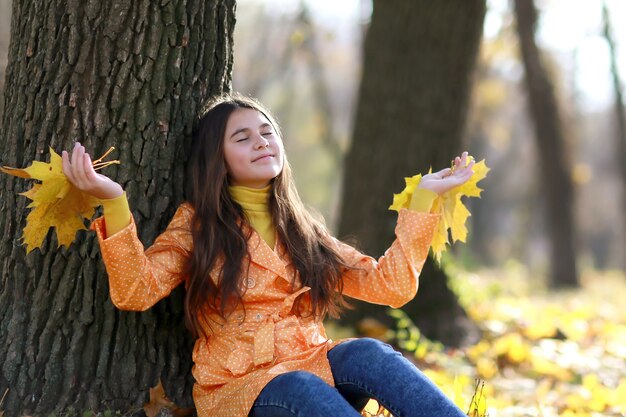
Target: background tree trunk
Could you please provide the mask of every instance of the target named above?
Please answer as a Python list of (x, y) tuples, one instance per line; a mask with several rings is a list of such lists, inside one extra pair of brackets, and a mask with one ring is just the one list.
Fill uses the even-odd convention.
[[(427, 172), (429, 168), (440, 169), (450, 165), (450, 160), (462, 150), (461, 141), (471, 88), (471, 79), (479, 46), (486, 7), (484, 0), (455, 0), (446, 2), (386, 0), (374, 2), (371, 24), (365, 40), (364, 65), (352, 144), (347, 156), (339, 234), (343, 237), (356, 236), (362, 249), (373, 255), (381, 255), (394, 238), (396, 214), (388, 210), (394, 192), (399, 192), (404, 188), (403, 177)], [(453, 346), (476, 338), (476, 328), (466, 315), (447, 285), (447, 276), (429, 259), (422, 274), (417, 298), (403, 308), (426, 335)], [(347, 313), (345, 321), (353, 325), (366, 315), (385, 320), (384, 308), (360, 303), (357, 309)]]
[[(623, 160), (626, 155), (626, 119), (624, 101), (622, 91), (622, 82), (620, 78), (617, 60), (617, 48), (613, 36), (613, 32), (609, 12), (605, 1), (603, 3), (603, 33), (609, 47), (612, 79), (615, 98), (614, 102), (616, 127), (614, 135), (615, 139), (615, 163), (618, 168), (622, 186), (622, 213), (626, 213), (626, 165)], [(622, 217), (622, 246), (626, 251), (626, 219)], [(626, 271), (626, 253), (623, 253), (621, 258), (623, 271)]]
[[(228, 89), (230, 81), (235, 0), (150, 2), (146, 0), (88, 1), (18, 1), (14, 2), (0, 146), (1, 165), (25, 167), (33, 160), (48, 160), (48, 146), (60, 153), (79, 139), (93, 155), (100, 155), (113, 144), (122, 165), (104, 171), (125, 186), (143, 243), (149, 245), (168, 222), (182, 198), (183, 172), (193, 123), (199, 106), (208, 96)], [(183, 326), (182, 288), (144, 314), (115, 310), (109, 299), (107, 279), (93, 233), (80, 232), (69, 249), (58, 249), (51, 233), (42, 247), (27, 256), (19, 241), (27, 212), (27, 199), (16, 194), (30, 187), (29, 182), (2, 174), (0, 178), (0, 235), (5, 237), (0, 244), (0, 396), (8, 389), (3, 405), (5, 416), (38, 415), (75, 411), (138, 410), (147, 399), (147, 391), (162, 378), (167, 394), (181, 405), (191, 405), (191, 340)]]
[(550, 286), (554, 288), (579, 286), (579, 279), (576, 265), (574, 221), (573, 217), (574, 191), (567, 153), (558, 106), (553, 87), (535, 42), (534, 31), (537, 20), (537, 14), (533, 0), (515, 0), (515, 7), (518, 33), (525, 71), (525, 76), (530, 114), (534, 124), (541, 171), (543, 189), (546, 200), (547, 221), (551, 246), (550, 266), (551, 264)]

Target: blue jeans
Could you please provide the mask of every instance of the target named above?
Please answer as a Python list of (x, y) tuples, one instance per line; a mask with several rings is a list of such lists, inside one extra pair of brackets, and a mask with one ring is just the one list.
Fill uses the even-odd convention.
[(409, 361), (386, 344), (372, 338), (363, 338), (342, 343), (329, 351), (328, 356), (336, 387), (331, 387), (320, 378), (308, 372), (302, 371), (291, 372), (277, 376), (267, 384), (257, 398), (248, 417), (325, 417), (332, 416), (345, 417), (360, 417), (360, 411), (370, 398), (374, 398), (396, 417), (466, 417), (466, 414), (457, 407), (422, 373)]

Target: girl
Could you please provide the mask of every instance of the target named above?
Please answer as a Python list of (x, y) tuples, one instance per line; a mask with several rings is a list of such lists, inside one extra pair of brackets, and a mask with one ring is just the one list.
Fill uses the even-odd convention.
[(78, 142), (70, 155), (63, 151), (63, 170), (70, 181), (79, 189), (103, 200), (104, 216), (93, 221), (108, 274), (112, 301), (121, 310), (145, 310), (170, 293), (179, 283), (186, 283), (186, 324), (197, 338), (193, 351), (194, 399), (199, 416), (243, 417), (320, 416), (357, 416), (369, 398), (375, 398), (397, 417), (434, 416), (465, 416), (421, 372), (388, 345), (368, 338), (332, 342), (326, 336), (322, 322), (325, 315), (336, 316), (342, 304), (342, 295), (397, 308), (413, 298), (417, 290), (419, 271), (424, 263), (439, 215), (428, 213), (434, 197), (468, 181), (474, 171), (466, 153), (454, 159), (455, 167), (424, 176), (412, 197), (409, 208), (400, 210), (395, 241), (378, 262), (336, 239), (306, 211), (294, 187), (277, 122), (256, 100), (237, 95), (218, 97), (206, 109), (193, 136), (187, 168), (187, 201), (179, 207), (167, 228), (146, 251), (139, 240), (122, 186), (93, 170), (90, 157)]

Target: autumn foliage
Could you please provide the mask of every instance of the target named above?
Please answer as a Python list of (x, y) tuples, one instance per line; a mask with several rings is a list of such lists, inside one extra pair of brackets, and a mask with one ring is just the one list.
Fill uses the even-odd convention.
[[(461, 197), (480, 197), (481, 189), (477, 186), (478, 182), (485, 178), (489, 170), (484, 159), (474, 165), (474, 172), (468, 182), (449, 191), (437, 197), (434, 201), (431, 209), (431, 213), (440, 213), (442, 217), (435, 232), (431, 246), (434, 257), (439, 261), (449, 242), (448, 236), (450, 232), (453, 242), (466, 242), (468, 231), (466, 225), (467, 219), (471, 215), (469, 211), (461, 201)], [(400, 193), (394, 195), (394, 199), (390, 209), (398, 211), (408, 206), (414, 191), (421, 181), (422, 174), (405, 178), (406, 188)], [(472, 160), (471, 155), (468, 160)]]
[[(499, 417), (587, 417), (606, 416), (623, 417), (626, 413), (626, 315), (622, 306), (626, 290), (625, 275), (618, 273), (585, 271), (581, 289), (557, 292), (545, 290), (526, 268), (512, 261), (502, 268), (471, 273), (446, 265), (453, 279), (453, 284), (468, 312), (481, 328), (483, 337), (477, 344), (460, 349), (450, 349), (424, 338), (402, 310), (391, 310), (389, 314), (397, 320), (398, 331), (378, 328), (369, 323), (368, 328), (373, 329), (379, 337), (399, 345), (427, 376), (432, 380), (469, 415)], [(365, 416), (388, 415), (378, 411), (377, 404), (371, 403)]]
[[(50, 147), (50, 162), (35, 161), (28, 167), (23, 169), (8, 167), (0, 167), (0, 171), (21, 178), (39, 180), (29, 190), (20, 194), (32, 200), (28, 206), (31, 210), (27, 217), (22, 239), (28, 253), (41, 245), (51, 226), (55, 229), (59, 246), (69, 246), (74, 239), (77, 231), (86, 229), (84, 221), (92, 218), (96, 209), (100, 204), (99, 200), (79, 190), (69, 182), (62, 169), (62, 158)], [(93, 163), (96, 170), (120, 161), (100, 162), (114, 148), (111, 148), (107, 153)]]

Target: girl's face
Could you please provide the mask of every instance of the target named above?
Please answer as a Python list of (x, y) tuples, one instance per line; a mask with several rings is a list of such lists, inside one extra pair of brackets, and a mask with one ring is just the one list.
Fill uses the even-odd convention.
[(227, 122), (224, 140), (224, 155), (231, 185), (240, 185), (255, 188), (263, 188), (282, 171), (284, 150), (282, 141), (267, 118), (261, 113), (253, 109), (239, 108), (232, 112)]

